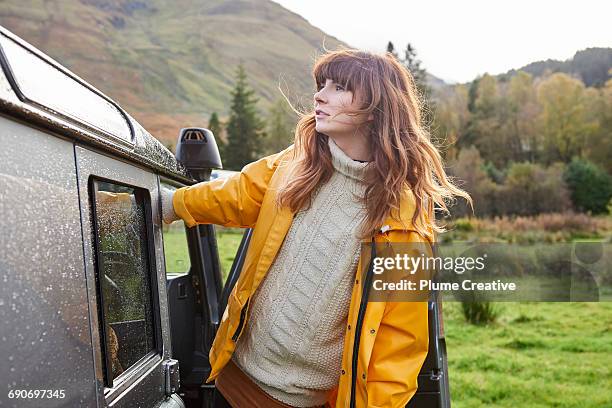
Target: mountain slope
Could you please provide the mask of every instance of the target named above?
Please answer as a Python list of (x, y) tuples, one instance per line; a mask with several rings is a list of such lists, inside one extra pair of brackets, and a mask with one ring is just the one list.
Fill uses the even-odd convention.
[[(574, 75), (580, 78), (586, 86), (601, 86), (612, 76), (609, 70), (612, 69), (612, 48), (593, 48), (577, 51), (571, 60), (562, 61), (549, 59), (545, 61), (539, 61), (531, 63), (519, 69), (535, 76), (542, 76), (547, 69), (553, 72), (562, 72)], [(513, 76), (518, 70), (511, 70), (503, 75)]]
[(0, 24), (7, 28), (53, 57), (120, 103), (157, 137), (163, 140), (174, 140), (180, 127), (205, 125), (211, 112), (227, 113), (236, 67), (241, 62), (245, 65), (251, 85), (260, 97), (262, 110), (281, 95), (278, 86), (293, 100), (309, 100), (312, 88), (310, 70), (315, 56), (323, 46), (333, 50), (343, 43), (312, 26), (300, 16), (269, 0), (179, 0), (170, 2), (162, 0), (15, 0), (3, 1), (0, 10)]

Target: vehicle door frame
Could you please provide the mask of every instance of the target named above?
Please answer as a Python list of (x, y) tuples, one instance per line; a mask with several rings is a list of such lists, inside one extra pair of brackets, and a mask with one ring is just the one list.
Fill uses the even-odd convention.
[[(167, 363), (171, 361), (170, 334), (167, 316), (167, 300), (165, 282), (165, 266), (163, 256), (159, 204), (158, 176), (149, 170), (90, 149), (75, 143), (75, 156), (80, 209), (89, 307), (89, 314), (94, 361), (94, 367), (98, 401), (98, 406), (156, 406), (168, 396), (166, 379)], [(100, 331), (99, 308), (100, 302), (98, 298), (94, 224), (90, 190), (92, 177), (121, 185), (126, 185), (148, 191), (149, 197), (145, 217), (147, 236), (149, 270), (156, 275), (150, 277), (152, 298), (151, 303), (155, 335), (155, 350), (150, 352), (126, 370), (114, 383), (112, 388), (106, 387), (104, 383), (102, 340)]]

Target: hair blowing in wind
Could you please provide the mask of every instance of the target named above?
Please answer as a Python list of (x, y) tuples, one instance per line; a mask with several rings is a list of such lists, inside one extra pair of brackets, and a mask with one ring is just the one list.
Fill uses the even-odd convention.
[[(464, 197), (471, 205), (471, 198), (468, 193), (454, 185), (445, 172), (441, 155), (430, 139), (429, 133), (422, 123), (422, 104), (412, 76), (408, 70), (390, 54), (378, 55), (363, 51), (348, 49), (328, 52), (318, 58), (313, 69), (314, 80), (317, 85), (328, 79), (342, 85), (362, 101), (362, 108), (348, 114), (372, 113), (371, 132), (368, 139), (373, 161), (368, 164), (365, 179), (365, 193), (362, 199), (367, 213), (360, 232), (360, 238), (370, 237), (381, 226), (388, 215), (397, 218), (394, 212), (399, 210), (400, 198), (405, 189), (411, 190), (415, 198), (416, 210), (412, 217), (413, 226), (406, 229), (414, 229), (426, 238), (433, 238), (433, 232), (442, 232), (443, 228), (435, 223), (434, 208), (448, 215), (447, 203), (457, 196)], [(280, 206), (288, 206), (294, 213), (310, 204), (310, 198), (317, 186), (329, 180), (334, 170), (326, 136), (316, 131), (315, 115), (314, 111), (301, 115), (295, 131), (294, 159), (298, 160), (298, 165), (279, 190), (277, 202)]]

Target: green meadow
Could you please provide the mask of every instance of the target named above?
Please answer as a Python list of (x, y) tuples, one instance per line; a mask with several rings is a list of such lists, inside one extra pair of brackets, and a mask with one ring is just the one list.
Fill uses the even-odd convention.
[(447, 301), (444, 305), (444, 326), (446, 337), (452, 402), (454, 407), (466, 408), (479, 407), (612, 407), (612, 302), (594, 303), (571, 302), (561, 303), (541, 303), (531, 302), (494, 304), (500, 311), (497, 321), (489, 326), (471, 325), (464, 320), (460, 303)]

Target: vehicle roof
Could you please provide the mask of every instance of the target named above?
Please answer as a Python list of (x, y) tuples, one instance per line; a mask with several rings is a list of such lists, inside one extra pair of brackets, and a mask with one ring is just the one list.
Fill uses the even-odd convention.
[(0, 114), (10, 116), (22, 121), (50, 130), (54, 133), (97, 148), (149, 168), (167, 177), (190, 184), (194, 182), (189, 176), (185, 168), (165, 146), (156, 139), (109, 97), (33, 46), (0, 25)]

